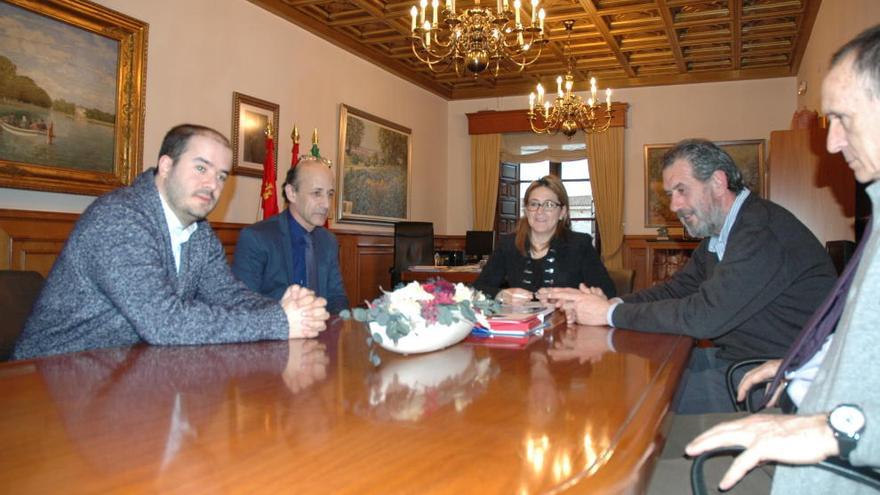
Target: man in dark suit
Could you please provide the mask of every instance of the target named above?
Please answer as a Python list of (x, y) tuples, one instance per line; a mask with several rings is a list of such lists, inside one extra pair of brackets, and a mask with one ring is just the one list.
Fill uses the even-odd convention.
[(733, 407), (727, 396), (724, 373), (731, 362), (748, 357), (782, 357), (806, 321), (823, 300), (835, 281), (836, 272), (825, 250), (812, 233), (787, 210), (750, 192), (744, 185), (741, 173), (729, 155), (713, 143), (703, 140), (684, 140), (674, 147), (663, 157), (663, 186), (670, 198), (670, 206), (692, 236), (704, 238), (686, 265), (668, 281), (623, 297), (609, 300), (597, 289), (552, 289), (547, 296), (565, 309), (570, 321), (591, 325), (608, 325), (648, 332), (683, 334), (702, 339), (711, 339), (716, 347), (695, 349), (681, 381), (674, 408), (679, 413), (690, 414), (733, 411)]
[(309, 157), (303, 159), (287, 173), (284, 185), (285, 198), (288, 203), (287, 210), (242, 230), (237, 245), (232, 269), (235, 275), (252, 290), (273, 298), (279, 299), (288, 285), (297, 284), (309, 288), (327, 300), (327, 310), (331, 313), (337, 313), (349, 306), (340, 271), (338, 259), (338, 244), (333, 234), (322, 226), (326, 220), (335, 191), (333, 174), (329, 167), (317, 158)]

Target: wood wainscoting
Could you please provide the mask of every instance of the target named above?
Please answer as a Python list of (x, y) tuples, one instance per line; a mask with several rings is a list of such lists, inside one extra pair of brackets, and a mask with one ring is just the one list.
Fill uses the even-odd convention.
[[(0, 209), (0, 269), (37, 271), (46, 277), (79, 216), (78, 214), (21, 210)], [(340, 250), (340, 266), (347, 294), (352, 305), (359, 305), (378, 296), (381, 288), (391, 289), (390, 269), (393, 263), (394, 245), (392, 232), (365, 232), (341, 229), (332, 229), (339, 242)], [(222, 244), (230, 261), (233, 257), (240, 230), (248, 225), (236, 223), (212, 222), (211, 225)], [(464, 249), (464, 236), (441, 235), (435, 237), (435, 249)]]

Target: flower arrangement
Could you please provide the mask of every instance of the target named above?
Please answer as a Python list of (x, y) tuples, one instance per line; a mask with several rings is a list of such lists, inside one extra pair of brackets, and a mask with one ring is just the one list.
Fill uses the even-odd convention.
[[(383, 295), (371, 302), (367, 302), (367, 308), (355, 308), (351, 311), (345, 310), (339, 314), (345, 319), (351, 318), (363, 322), (373, 322), (384, 327), (386, 336), (395, 342), (409, 334), (411, 330), (437, 324), (442, 325), (452, 325), (464, 320), (472, 324), (477, 322), (485, 324), (485, 316), (496, 313), (501, 305), (496, 301), (487, 297), (482, 293), (461, 283), (453, 284), (443, 279), (434, 279), (424, 283), (412, 282), (391, 292), (383, 291)], [(371, 338), (381, 344), (382, 336), (373, 331)]]

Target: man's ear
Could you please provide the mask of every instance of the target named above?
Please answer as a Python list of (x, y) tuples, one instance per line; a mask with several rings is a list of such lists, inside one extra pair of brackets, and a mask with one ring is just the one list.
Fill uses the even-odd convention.
[(158, 169), (159, 175), (163, 178), (167, 176), (171, 169), (174, 163), (172, 159), (167, 155), (163, 155), (159, 158), (158, 165)]
[(712, 174), (711, 179), (714, 194), (720, 194), (728, 190), (728, 183), (727, 176), (722, 170), (717, 170)]
[(286, 198), (288, 202), (293, 203), (295, 192), (292, 185), (290, 184), (285, 184), (283, 191), (284, 189), (285, 198)]

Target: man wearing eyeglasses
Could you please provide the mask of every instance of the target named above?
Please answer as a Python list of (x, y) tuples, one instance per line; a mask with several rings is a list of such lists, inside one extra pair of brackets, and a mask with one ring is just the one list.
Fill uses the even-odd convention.
[(835, 281), (836, 273), (828, 255), (814, 235), (787, 210), (750, 192), (744, 185), (742, 175), (729, 155), (713, 143), (703, 140), (684, 140), (663, 156), (663, 186), (670, 199), (670, 206), (691, 236), (704, 238), (686, 265), (668, 281), (622, 298), (609, 299), (597, 289), (553, 289), (546, 296), (565, 309), (569, 321), (590, 325), (608, 325), (648, 332), (683, 334), (696, 338), (713, 340), (715, 347), (695, 349), (681, 381), (673, 407), (680, 414), (734, 411), (726, 392), (725, 371), (732, 362), (749, 357), (782, 357), (807, 320), (823, 300)]

